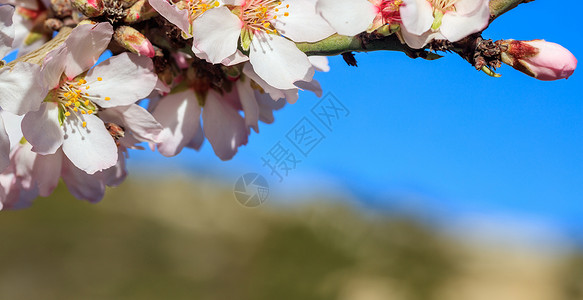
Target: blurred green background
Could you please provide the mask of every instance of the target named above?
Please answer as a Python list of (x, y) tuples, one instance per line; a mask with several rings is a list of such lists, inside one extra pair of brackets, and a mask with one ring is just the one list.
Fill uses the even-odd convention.
[(405, 215), (381, 215), (355, 208), (342, 199), (312, 200), (291, 206), (271, 201), (257, 208), (244, 207), (233, 198), (232, 187), (213, 182), (177, 176), (163, 180), (146, 179), (129, 181), (118, 188), (109, 189), (105, 199), (96, 205), (73, 199), (62, 185), (50, 199), (39, 199), (27, 210), (0, 212), (0, 299), (191, 299), (236, 300), (315, 299), (363, 300), (405, 299), (516, 300), (583, 299), (583, 253), (575, 251), (539, 252), (536, 248), (510, 246), (499, 243), (475, 243), (443, 231)]

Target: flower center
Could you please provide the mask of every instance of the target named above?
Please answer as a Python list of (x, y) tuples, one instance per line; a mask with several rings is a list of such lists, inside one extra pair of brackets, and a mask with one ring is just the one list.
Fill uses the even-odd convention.
[(434, 11), (437, 10), (443, 13), (450, 11), (455, 11), (455, 3), (459, 0), (430, 0), (431, 3), (434, 9)]
[[(82, 78), (81, 78), (76, 81), (67, 80), (61, 83), (59, 87), (51, 91), (48, 100), (57, 103), (59, 108), (59, 120), (61, 125), (65, 118), (66, 117), (73, 117), (80, 119), (80, 115), (89, 115), (97, 113), (98, 109), (97, 105), (93, 104), (93, 100), (102, 98), (90, 94), (88, 91), (91, 83)], [(81, 120), (82, 127), (86, 127), (86, 122)], [(109, 101), (111, 97), (104, 97), (104, 101)], [(102, 77), (98, 77), (96, 81), (102, 81)]]
[(189, 12), (189, 14), (190, 22), (195, 21), (194, 20), (208, 10), (216, 7), (220, 6), (220, 2), (215, 0), (189, 0), (187, 3), (187, 8)]
[(379, 12), (382, 16), (383, 20), (383, 23), (387, 23), (392, 24), (396, 23), (401, 22), (400, 11), (399, 13), (400, 5), (401, 7), (403, 1), (401, 0), (386, 0), (381, 3)]
[(278, 34), (272, 22), (281, 17), (285, 17), (289, 16), (289, 12), (283, 10), (289, 9), (289, 4), (283, 5), (281, 1), (267, 0), (251, 0), (245, 2), (242, 7), (241, 18), (245, 28), (253, 33), (258, 31), (262, 31), (271, 34)]
[(445, 13), (453, 11), (456, 11), (455, 4), (458, 0), (429, 0), (432, 4), (433, 8), (433, 13), (434, 19), (433, 23), (431, 27), (432, 30), (435, 31), (439, 30), (440, 27), (442, 22), (442, 19)]

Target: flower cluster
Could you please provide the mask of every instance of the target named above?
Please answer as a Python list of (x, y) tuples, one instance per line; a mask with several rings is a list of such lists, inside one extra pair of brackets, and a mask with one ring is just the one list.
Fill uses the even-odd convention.
[[(300, 90), (308, 90), (320, 96), (323, 90), (314, 78), (315, 71), (329, 71), (326, 55), (358, 50), (352, 46), (343, 51), (336, 48), (344, 38), (360, 43), (364, 52), (370, 42), (395, 39), (405, 53), (425, 53), (426, 49), (480, 51), (477, 47), (467, 50), (490, 22), (489, 0), (111, 0), (0, 0), (0, 59), (15, 49), (18, 57), (10, 63), (0, 61), (0, 210), (27, 207), (37, 196), (50, 196), (61, 178), (75, 197), (95, 202), (102, 198), (106, 187), (120, 184), (126, 176), (125, 163), (130, 149), (149, 148), (165, 156), (175, 156), (185, 148), (199, 149), (206, 139), (220, 159), (229, 160), (235, 155), (239, 147), (246, 144), (251, 131), (259, 132), (259, 122), (270, 123), (274, 121), (273, 112), (298, 99)], [(524, 42), (509, 40), (496, 43), (496, 57), (490, 58), (490, 67), (504, 62), (527, 74), (543, 80), (566, 78), (572, 74), (577, 60), (563, 47), (541, 41)], [(112, 53), (110, 58), (97, 63), (106, 50)], [(464, 57), (482, 57), (472, 53), (458, 53)], [(476, 67), (480, 63), (467, 59)]]

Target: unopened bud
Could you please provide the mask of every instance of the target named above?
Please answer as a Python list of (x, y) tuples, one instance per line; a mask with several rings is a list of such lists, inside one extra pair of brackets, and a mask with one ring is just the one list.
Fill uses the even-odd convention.
[(116, 42), (123, 47), (131, 52), (141, 55), (147, 56), (151, 58), (155, 56), (155, 51), (150, 41), (141, 33), (135, 29), (129, 26), (119, 26), (115, 31), (113, 37)]
[(523, 41), (511, 40), (506, 40), (501, 43), (508, 48), (502, 54), (502, 61), (507, 64), (524, 73), (540, 80), (550, 81), (551, 80), (565, 79), (572, 75), (577, 65), (577, 60), (571, 52), (560, 45), (542, 40)]
[(80, 12), (87, 17), (95, 17), (99, 16), (103, 14), (104, 8), (102, 0), (71, 0), (71, 2), (72, 6)]
[(151, 18), (157, 15), (157, 13), (149, 3), (147, 0), (139, 0), (129, 8), (126, 15), (125, 20), (124, 18), (125, 23), (130, 24), (143, 21)]

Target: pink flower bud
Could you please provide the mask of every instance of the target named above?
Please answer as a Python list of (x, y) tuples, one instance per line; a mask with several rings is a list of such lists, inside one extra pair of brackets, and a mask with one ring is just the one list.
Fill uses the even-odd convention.
[(126, 49), (134, 53), (147, 56), (151, 58), (155, 56), (155, 51), (150, 41), (141, 33), (135, 29), (129, 26), (119, 26), (115, 31), (113, 36), (115, 41), (120, 45)]
[(572, 53), (560, 45), (542, 40), (523, 41), (507, 40), (502, 44), (507, 46), (507, 50), (501, 54), (503, 62), (528, 75), (538, 79), (547, 81), (567, 78), (572, 75), (577, 65), (577, 60)]

